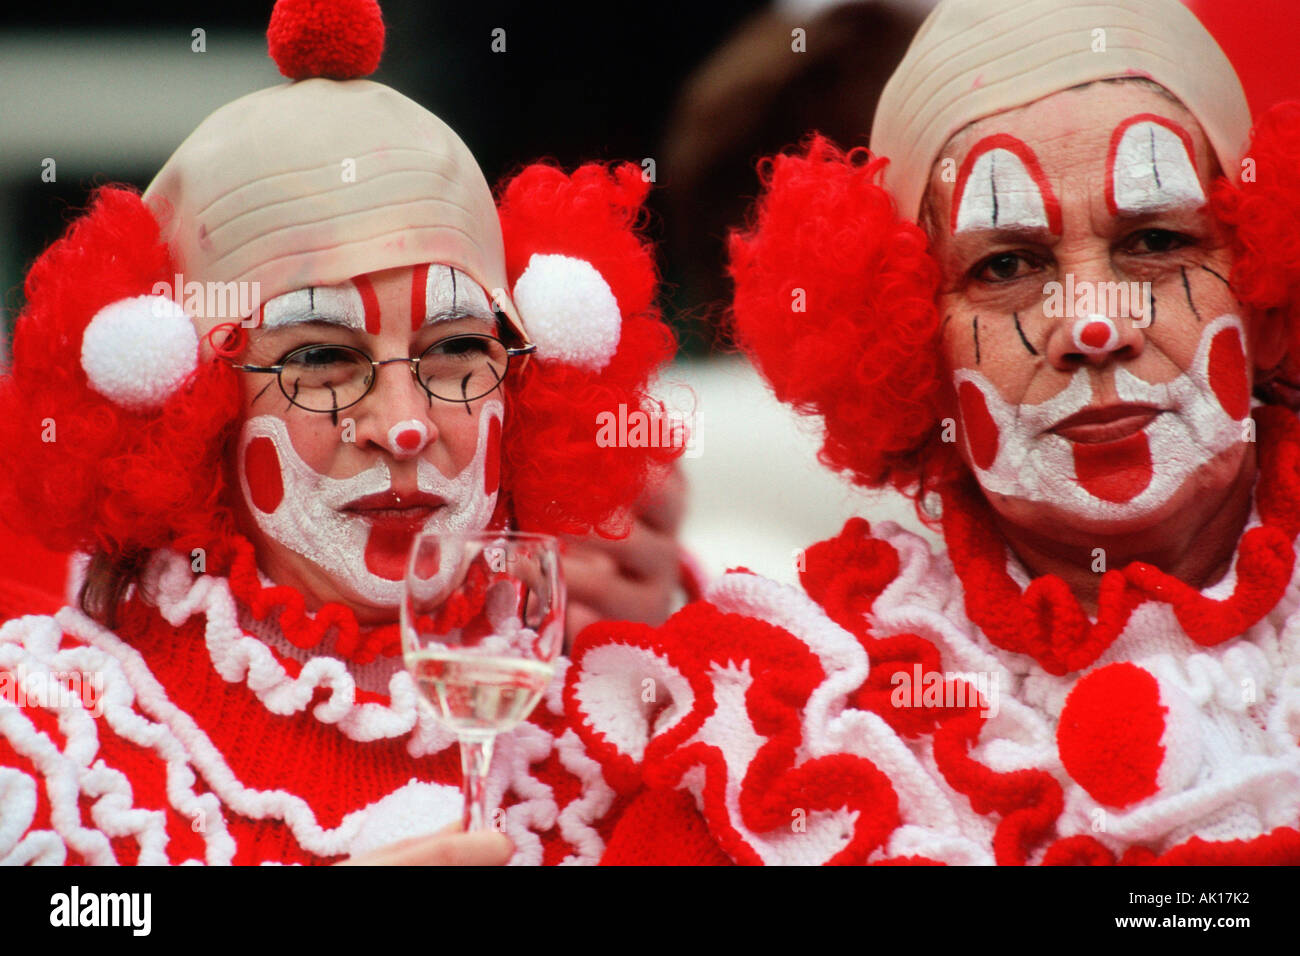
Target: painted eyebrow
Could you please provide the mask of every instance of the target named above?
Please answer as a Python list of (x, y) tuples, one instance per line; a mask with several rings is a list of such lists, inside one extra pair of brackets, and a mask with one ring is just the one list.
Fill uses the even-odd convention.
[(1118, 210), (1115, 214), (1116, 218), (1128, 222), (1152, 219), (1173, 214), (1182, 214), (1198, 220), (1204, 219), (1209, 210), (1209, 202), (1197, 204), (1183, 200), (1140, 210)]
[(459, 305), (457, 307), (437, 310), (426, 317), (424, 324), (427, 326), (449, 321), (472, 319), (495, 325), (497, 320), (495, 315)]

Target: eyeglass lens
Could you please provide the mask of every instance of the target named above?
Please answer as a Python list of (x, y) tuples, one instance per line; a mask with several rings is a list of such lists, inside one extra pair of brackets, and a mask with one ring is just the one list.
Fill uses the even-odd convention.
[[(296, 350), (281, 362), (280, 383), (285, 395), (296, 405), (309, 410), (326, 412), (344, 408), (359, 401), (367, 393), (376, 370), (365, 352), (349, 346), (335, 345), (315, 345)], [(417, 371), (421, 383), (434, 397), (453, 402), (473, 401), (496, 389), (504, 377), (509, 359), (504, 344), (489, 336), (463, 335), (450, 337), (435, 343), (420, 358)]]

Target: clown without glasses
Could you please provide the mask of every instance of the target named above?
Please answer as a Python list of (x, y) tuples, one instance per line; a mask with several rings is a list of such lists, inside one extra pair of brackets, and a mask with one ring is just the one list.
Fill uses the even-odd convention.
[[(1215, 42), (1177, 0), (945, 0), (924, 25), (880, 101), (870, 149), (845, 154), (823, 139), (760, 166), (765, 186), (751, 228), (731, 240), (737, 332), (779, 398), (825, 421), (822, 461), (867, 486), (891, 485), (914, 496), (944, 531), (946, 554), (893, 524), (851, 520), (838, 537), (807, 549), (801, 591), (734, 571), (659, 629), (602, 623), (579, 638), (565, 690), (580, 735), (614, 789), (631, 801), (608, 844), (605, 860), (682, 862), (1239, 863), (1300, 862), (1300, 605), (1294, 547), (1300, 524), (1300, 428), (1291, 409), (1253, 401), (1300, 342), (1292, 315), (1300, 112), (1284, 106), (1262, 120), (1248, 149), (1258, 176), (1238, 182), (1251, 125), (1241, 87)], [(632, 676), (649, 674), (670, 691), (649, 707), (634, 699)], [(1119, 284), (1143, 290), (1136, 305), (1106, 308)], [(1061, 308), (1061, 289), (1089, 290)]]
[[(12, 619), (0, 627), (0, 676), (88, 672), (105, 680), (97, 705), (0, 707), (0, 863), (328, 862), (374, 851), (459, 817), (459, 754), (454, 739), (429, 716), (399, 659), (395, 619), (405, 550), (416, 532), (510, 527), (546, 533), (618, 532), (650, 474), (673, 459), (677, 449), (602, 449), (595, 440), (598, 412), (621, 405), (653, 412), (646, 384), (673, 344), (653, 305), (655, 274), (649, 250), (632, 228), (648, 188), (636, 166), (526, 167), (493, 197), (466, 145), (436, 117), (389, 88), (361, 78), (376, 67), (383, 39), (376, 5), (366, 1), (331, 5), (332, 35), (315, 22), (322, 4), (280, 2), (267, 38), (288, 83), (237, 100), (212, 114), (176, 152), (143, 196), (121, 187), (100, 189), (90, 209), (32, 268), (13, 346), (13, 372), (0, 380), (0, 427), (6, 476), (0, 515), (54, 547), (92, 553), (71, 586), (80, 606)], [(520, 863), (595, 860), (601, 840), (593, 827), (610, 793), (559, 718), (559, 685), (530, 721), (502, 738), (487, 786)], [(175, 279), (259, 290), (253, 315), (186, 314)], [(155, 294), (174, 282), (178, 302)]]

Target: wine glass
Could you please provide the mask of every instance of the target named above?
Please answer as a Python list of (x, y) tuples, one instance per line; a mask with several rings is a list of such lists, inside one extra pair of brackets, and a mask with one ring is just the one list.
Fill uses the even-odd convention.
[(486, 781), (496, 735), (508, 731), (529, 716), (553, 677), (555, 660), (563, 647), (565, 592), (556, 538), (548, 536), (504, 531), (422, 534), (413, 541), (406, 570), (401, 608), (401, 633), (405, 665), (442, 723), (456, 733), (461, 747), (464, 803), (463, 823), (465, 832), (487, 829)]

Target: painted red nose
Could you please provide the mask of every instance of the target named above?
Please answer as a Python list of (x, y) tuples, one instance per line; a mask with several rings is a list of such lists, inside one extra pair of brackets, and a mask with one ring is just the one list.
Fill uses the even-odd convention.
[(417, 449), (421, 444), (423, 437), (419, 431), (413, 428), (404, 430), (399, 433), (395, 436), (395, 441), (398, 447), (406, 451), (411, 451)]
[(1090, 348), (1097, 349), (1103, 348), (1109, 343), (1111, 335), (1111, 327), (1106, 323), (1098, 321), (1092, 321), (1085, 325), (1079, 333), (1079, 338), (1082, 344)]

